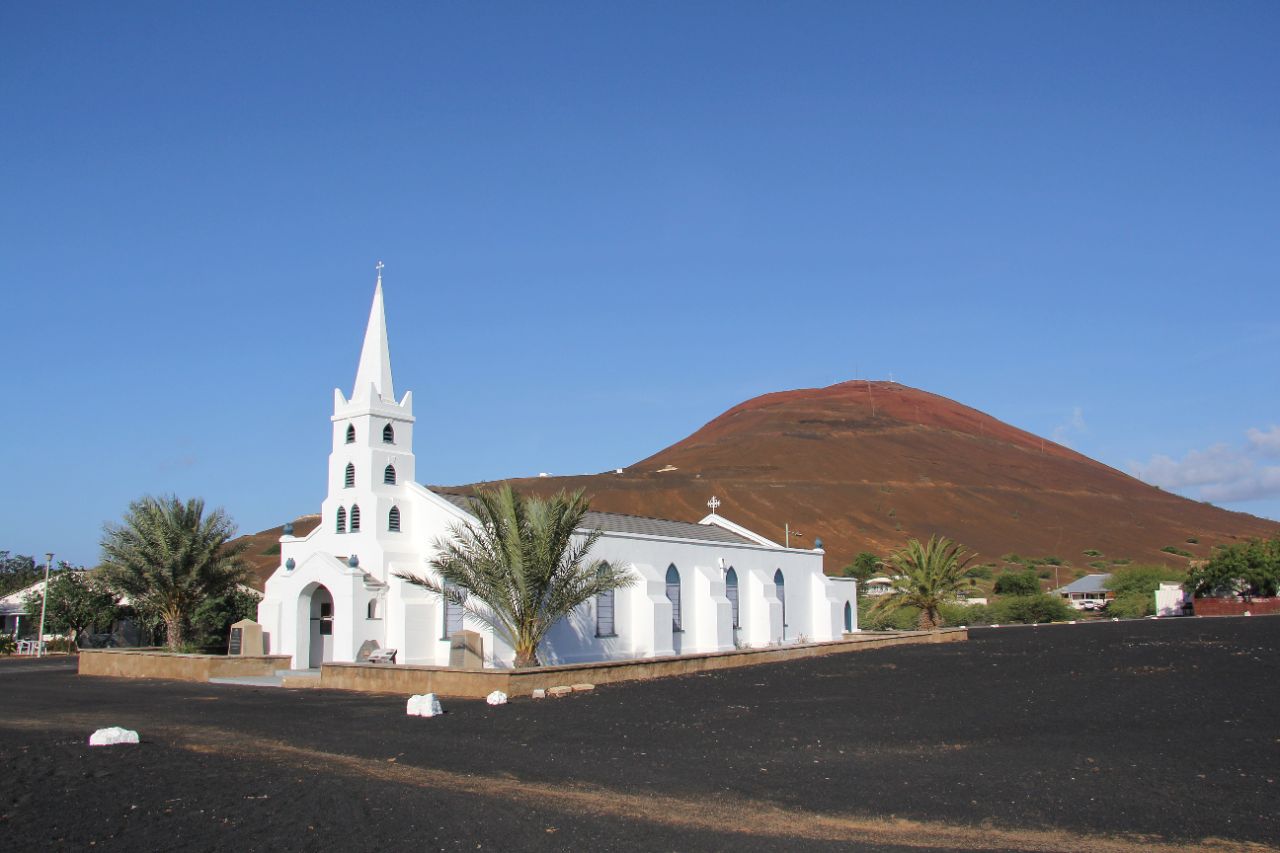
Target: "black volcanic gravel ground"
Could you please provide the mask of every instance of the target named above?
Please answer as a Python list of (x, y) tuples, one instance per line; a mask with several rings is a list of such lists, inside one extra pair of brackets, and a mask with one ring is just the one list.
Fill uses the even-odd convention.
[[(403, 699), (314, 690), (290, 690), (78, 677), (66, 664), (0, 661), (0, 850), (73, 849), (640, 850), (1158, 849), (1164, 843), (1280, 846), (1280, 618), (1170, 620), (974, 630), (968, 643), (888, 649), (598, 689), (558, 700), (515, 699), (505, 706), (445, 699), (447, 715), (435, 719), (406, 718)], [(90, 749), (87, 734), (108, 724), (137, 729), (142, 745)]]

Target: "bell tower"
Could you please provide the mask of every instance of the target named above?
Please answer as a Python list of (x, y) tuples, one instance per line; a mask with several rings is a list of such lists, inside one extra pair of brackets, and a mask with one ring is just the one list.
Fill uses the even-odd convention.
[[(399, 486), (414, 481), (412, 392), (406, 392), (398, 402), (395, 398), (388, 344), (380, 261), (376, 284), (351, 398), (346, 398), (340, 388), (334, 390), (334, 412), (332, 416), (332, 449), (329, 457), (327, 497), (322, 508), (322, 524), (328, 532), (380, 539), (399, 532), (401, 508), (389, 516), (403, 490)], [(358, 553), (359, 542), (350, 541), (346, 553)]]

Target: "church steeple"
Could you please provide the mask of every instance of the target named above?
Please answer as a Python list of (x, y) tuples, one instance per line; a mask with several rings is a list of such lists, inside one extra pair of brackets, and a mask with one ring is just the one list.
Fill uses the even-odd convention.
[(368, 394), (373, 398), (392, 403), (396, 401), (393, 384), (385, 316), (381, 274), (383, 265), (380, 260), (377, 265), (378, 274), (373, 301), (366, 330), (351, 399), (355, 401)]

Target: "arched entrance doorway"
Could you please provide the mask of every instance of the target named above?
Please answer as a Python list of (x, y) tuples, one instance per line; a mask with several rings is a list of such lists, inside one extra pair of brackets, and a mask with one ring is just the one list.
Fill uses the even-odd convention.
[(333, 628), (334, 610), (333, 597), (327, 588), (318, 584), (310, 594), (309, 612), (310, 618), (309, 646), (306, 658), (309, 667), (318, 668), (324, 662), (333, 660)]

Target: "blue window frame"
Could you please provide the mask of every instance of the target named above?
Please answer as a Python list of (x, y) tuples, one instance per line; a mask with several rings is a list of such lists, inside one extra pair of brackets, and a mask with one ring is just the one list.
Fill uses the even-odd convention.
[[(596, 637), (616, 637), (615, 612), (615, 590), (600, 593), (596, 598)], [(603, 563), (597, 573), (601, 576), (607, 576), (611, 571), (608, 563)]]
[(666, 573), (666, 595), (672, 606), (673, 632), (683, 632), (682, 621), (681, 594), (680, 575), (674, 564), (670, 564)]
[(785, 579), (780, 569), (775, 571), (774, 580), (776, 595), (781, 604), (782, 623), (785, 637), (785, 629), (787, 625), (786, 606)]
[(726, 595), (731, 607), (731, 624), (732, 628), (736, 629), (740, 627), (740, 605), (738, 577), (734, 568), (730, 567), (727, 572), (725, 578), (726, 590)]

